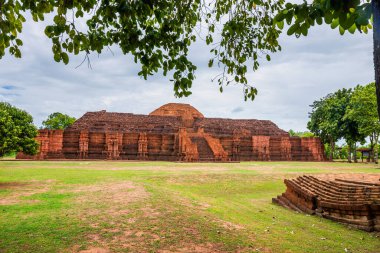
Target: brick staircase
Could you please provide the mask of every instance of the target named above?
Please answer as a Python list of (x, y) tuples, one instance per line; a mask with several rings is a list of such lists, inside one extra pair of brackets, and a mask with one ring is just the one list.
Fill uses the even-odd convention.
[(219, 139), (215, 138), (208, 134), (203, 134), (203, 136), (205, 140), (210, 148), (214, 156), (215, 161), (227, 161), (228, 159), (228, 152), (225, 151)]
[(213, 152), (209, 146), (207, 142), (204, 137), (192, 137), (191, 140), (194, 144), (196, 144), (199, 156), (199, 161), (214, 161), (215, 158)]

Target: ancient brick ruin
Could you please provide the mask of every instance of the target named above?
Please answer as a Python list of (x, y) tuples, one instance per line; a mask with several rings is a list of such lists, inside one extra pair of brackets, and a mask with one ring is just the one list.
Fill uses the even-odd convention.
[(284, 181), (287, 188), (284, 194), (273, 199), (273, 202), (293, 210), (310, 214), (314, 214), (329, 219), (343, 223), (349, 224), (363, 230), (370, 231), (380, 231), (380, 175), (372, 174), (347, 174), (343, 175), (337, 174), (331, 174), (329, 175), (307, 176), (301, 176), (297, 178)]
[(198, 161), (249, 161), (253, 160), (266, 161), (325, 161), (323, 146), (318, 138), (308, 138), (290, 137), (288, 133), (278, 128), (273, 122), (265, 120), (241, 120), (214, 118), (205, 118), (198, 110), (187, 104), (178, 104), (172, 103), (162, 106), (148, 115), (139, 115), (128, 113), (117, 113), (102, 111), (86, 113), (71, 126), (65, 130), (40, 130), (37, 140), (40, 144), (39, 154), (32, 157), (19, 153), (17, 159), (112, 159), (135, 160)]

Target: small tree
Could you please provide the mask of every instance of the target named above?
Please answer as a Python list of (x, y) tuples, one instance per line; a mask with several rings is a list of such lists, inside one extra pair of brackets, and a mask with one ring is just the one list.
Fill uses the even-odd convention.
[(70, 126), (75, 122), (76, 118), (72, 117), (68, 116), (70, 115), (63, 114), (59, 112), (55, 112), (55, 113), (50, 114), (47, 119), (48, 120), (43, 121), (42, 124), (44, 128), (52, 130), (59, 130), (59, 129), (63, 130)]
[(331, 100), (333, 99), (332, 94), (330, 94), (318, 101), (313, 101), (315, 102), (311, 105), (312, 111), (309, 116), (310, 120), (307, 125), (308, 129), (317, 136), (320, 137), (323, 143), (329, 143), (331, 150), (329, 153), (329, 160), (331, 161), (333, 160), (333, 156), (335, 149), (335, 143), (339, 138), (339, 132), (338, 125), (339, 115), (335, 113), (334, 109), (331, 105)]
[(339, 153), (341, 159), (345, 159), (346, 157), (350, 162), (350, 158), (348, 157), (352, 154), (349, 154), (349, 148), (347, 144), (345, 145), (343, 145), (340, 149), (340, 153), (339, 151), (340, 155)]
[(311, 107), (313, 108), (310, 116), (310, 120), (308, 123), (308, 127), (311, 131), (311, 132), (320, 137), (324, 143), (329, 143), (331, 148), (330, 157), (331, 161), (335, 152), (335, 142), (341, 138), (345, 139), (350, 148), (349, 153), (351, 153), (351, 148), (355, 148), (356, 142), (364, 140), (364, 136), (359, 134), (357, 122), (348, 118), (344, 117), (350, 102), (352, 91), (351, 89), (341, 89), (332, 94), (330, 94), (324, 98), (318, 101), (315, 101)]
[(356, 150), (356, 146), (357, 142), (365, 143), (365, 135), (359, 131), (359, 126), (358, 122), (354, 119), (345, 116), (349, 108), (352, 95), (352, 89), (342, 89), (334, 93), (334, 105), (339, 112), (341, 116), (339, 121), (339, 125), (340, 137), (344, 139), (348, 145), (347, 156), (349, 162), (351, 162), (351, 153), (353, 153), (354, 162), (357, 162)]
[(370, 142), (370, 147), (374, 153), (374, 157), (372, 158), (376, 163), (378, 160), (378, 144), (380, 132), (380, 123), (378, 119), (377, 110), (375, 87), (375, 83), (370, 83), (369, 85), (363, 86), (358, 85), (354, 91), (350, 102), (350, 106), (346, 113), (345, 118), (347, 118), (358, 123), (360, 135), (369, 136)]
[(13, 152), (17, 152), (21, 151), (27, 154), (34, 155), (37, 151), (38, 145), (34, 138), (37, 136), (37, 129), (33, 124), (33, 120), (31, 115), (24, 111), (12, 106), (8, 103), (0, 102), (0, 157)]

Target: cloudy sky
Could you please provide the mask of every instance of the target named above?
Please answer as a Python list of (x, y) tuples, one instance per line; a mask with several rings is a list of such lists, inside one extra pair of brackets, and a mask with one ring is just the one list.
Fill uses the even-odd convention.
[(272, 56), (272, 61), (261, 65), (259, 71), (249, 73), (249, 82), (258, 88), (258, 95), (254, 102), (244, 101), (241, 86), (226, 87), (223, 94), (219, 93), (217, 82), (210, 82), (221, 70), (216, 68), (210, 70), (207, 66), (209, 49), (201, 43), (196, 43), (191, 50), (192, 59), (198, 66), (191, 97), (178, 99), (174, 97), (170, 77), (163, 77), (159, 74), (151, 77), (146, 81), (136, 75), (140, 67), (134, 64), (130, 56), (122, 55), (117, 49), (106, 51), (99, 56), (91, 55), (92, 70), (85, 65), (76, 68), (84, 56), (72, 57), (68, 65), (54, 62), (50, 42), (44, 34), (44, 24), (31, 22), (25, 24), (22, 37), (24, 42), (22, 49), (23, 59), (17, 59), (7, 56), (0, 60), (0, 101), (6, 101), (29, 112), (34, 118), (35, 124), (39, 126), (48, 115), (56, 111), (79, 117), (88, 111), (101, 110), (147, 114), (163, 104), (171, 102), (190, 103), (208, 117), (251, 118), (271, 120), (284, 129), (306, 130), (306, 124), (308, 120), (309, 105), (314, 101), (340, 88), (354, 86), (371, 82), (374, 78), (372, 51), (372, 34), (360, 34), (340, 36), (338, 30), (332, 30), (326, 26), (312, 28), (307, 37), (297, 39), (283, 34), (281, 38), (282, 51)]

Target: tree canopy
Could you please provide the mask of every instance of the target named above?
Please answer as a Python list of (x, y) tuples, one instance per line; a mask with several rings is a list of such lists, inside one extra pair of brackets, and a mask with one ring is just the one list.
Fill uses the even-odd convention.
[(373, 28), (374, 58), (375, 81), (376, 89), (377, 108), (378, 120), (380, 117), (380, 0), (313, 0), (310, 4), (306, 1), (300, 4), (286, 3), (284, 8), (277, 14), (274, 20), (278, 27), (284, 28), (284, 22), (288, 23), (287, 32), (288, 35), (295, 35), (296, 37), (307, 36), (310, 28), (315, 25), (321, 25), (325, 23), (333, 29), (338, 28), (341, 36), (347, 31), (352, 34), (358, 31), (361, 33), (368, 33), (368, 30)]
[[(307, 125), (308, 129), (317, 136), (320, 137), (323, 143), (328, 143), (331, 145), (332, 151), (330, 154), (334, 153), (334, 145), (336, 141), (340, 138), (339, 131), (339, 126), (340, 120), (344, 115), (339, 114), (339, 111), (335, 110), (334, 103), (334, 98), (333, 94), (330, 94), (325, 97), (319, 100), (314, 102), (311, 106), (313, 111), (310, 114), (310, 120)], [(332, 160), (332, 154), (329, 159)]]
[(223, 86), (233, 83), (242, 84), (244, 93), (245, 99), (253, 99), (258, 91), (253, 86), (248, 84), (246, 76), (248, 68), (257, 69), (262, 58), (270, 60), (268, 53), (275, 52), (281, 49), (277, 41), (280, 31), (277, 27), (273, 26), (273, 17), (281, 8), (284, 1), (270, 0), (238, 1), (234, 0), (219, 0), (215, 1), (193, 0), (174, 1), (170, 0), (139, 0), (131, 1), (117, 0), (53, 1), (39, 0), (35, 1), (25, 0), (16, 0), (8, 1), (0, 0), (0, 57), (4, 55), (7, 49), (10, 54), (21, 58), (21, 47), (23, 43), (20, 37), (26, 17), (30, 15), (36, 22), (44, 20), (48, 14), (53, 15), (53, 23), (46, 26), (45, 33), (52, 41), (52, 50), (55, 60), (67, 64), (69, 60), (69, 54), (77, 55), (81, 53), (85, 54), (86, 60), (93, 53), (98, 54), (112, 46), (118, 46), (124, 54), (133, 54), (135, 62), (141, 64), (139, 75), (145, 78), (162, 70), (164, 75), (171, 74), (175, 95), (180, 97), (191, 95), (190, 89), (195, 76), (196, 67), (189, 58), (189, 47), (197, 40), (203, 40), (211, 47), (210, 52), (209, 68), (215, 64), (221, 67), (221, 74), (216, 77), (222, 92)]
[[(364, 86), (359, 85), (353, 89), (341, 89), (313, 103), (308, 126), (311, 132), (320, 137), (323, 142), (329, 145), (331, 150), (330, 155), (330, 160), (334, 151), (335, 142), (343, 138), (348, 145), (348, 152), (356, 154), (356, 143), (365, 143), (365, 139), (369, 136), (371, 143), (371, 147), (377, 155), (376, 145), (378, 142), (380, 130), (380, 125), (377, 114), (375, 87), (374, 82)], [(349, 156), (349, 162), (351, 157)]]
[[(254, 99), (258, 90), (246, 79), (247, 69), (257, 70), (262, 59), (271, 60), (270, 54), (281, 50), (278, 39), (282, 29), (288, 29), (287, 35), (306, 36), (310, 27), (315, 25), (325, 23), (339, 29), (340, 33), (357, 31), (366, 33), (372, 27), (371, 22), (372, 16), (374, 21), (374, 42), (379, 44), (375, 49), (380, 50), (380, 34), (377, 29), (380, 13), (379, 0), (372, 0), (372, 6), (369, 0), (315, 0), (310, 3), (305, 1), (300, 4), (288, 3), (284, 0), (217, 0), (213, 1), (197, 0), (174, 1), (170, 0), (136, 0), (132, 1), (118, 0), (61, 0), (57, 1), (35, 0), (0, 0), (0, 58), (7, 52), (20, 59), (23, 42), (20, 37), (26, 17), (31, 17), (36, 22), (45, 20), (46, 16), (52, 17), (52, 22), (46, 26), (45, 35), (51, 39), (54, 58), (57, 62), (69, 63), (69, 54), (77, 55), (83, 53), (87, 60), (91, 54), (98, 54), (112, 46), (119, 47), (123, 53), (133, 55), (135, 62), (141, 64), (139, 75), (146, 79), (149, 75), (162, 71), (163, 75), (171, 75), (175, 93), (178, 97), (189, 96), (197, 67), (190, 61), (189, 48), (197, 40), (204, 40), (210, 47), (209, 68), (215, 65), (221, 68), (221, 74), (215, 77), (222, 93), (224, 85), (242, 84), (244, 99)], [(380, 52), (375, 51), (375, 68), (379, 110), (380, 114)], [(289, 27), (284, 26), (285, 21)]]
[(33, 124), (33, 120), (31, 115), (24, 111), (12, 106), (8, 103), (0, 102), (0, 157), (13, 152), (17, 152), (21, 151), (27, 154), (33, 155), (37, 152), (38, 144), (34, 139), (37, 135), (37, 129)]
[[(357, 122), (358, 126), (358, 130), (361, 135), (365, 136), (370, 138), (370, 143), (371, 149), (375, 149), (375, 153), (377, 156), (377, 144), (379, 140), (380, 130), (380, 123), (378, 119), (375, 89), (375, 83), (371, 83), (364, 86), (358, 85), (355, 89), (352, 96), (348, 110), (346, 111), (345, 118), (349, 120)], [(377, 160), (377, 157), (374, 159)]]
[(49, 129), (52, 130), (59, 130), (59, 129), (63, 130), (70, 126), (75, 122), (76, 118), (74, 117), (70, 117), (69, 115), (63, 114), (59, 112), (55, 112), (55, 113), (50, 114), (46, 120), (42, 122), (43, 128)]
[(287, 32), (288, 35), (295, 35), (298, 37), (302, 35), (307, 36), (309, 28), (315, 25), (321, 25), (324, 23), (331, 26), (332, 30), (338, 28), (341, 35), (342, 35), (347, 31), (353, 34), (356, 31), (367, 33), (369, 29), (372, 29), (371, 19), (372, 15), (372, 8), (370, 0), (315, 0), (310, 3), (306, 1), (300, 4), (286, 3), (285, 8), (278, 13), (275, 20), (278, 26), (283, 27), (285, 21), (289, 26)]
[(380, 133), (380, 124), (378, 120), (376, 109), (376, 103), (375, 86), (374, 82), (364, 86), (359, 85), (355, 87), (354, 91), (350, 100), (350, 106), (346, 114), (346, 118), (357, 121), (359, 125), (359, 131), (364, 134), (368, 136), (373, 133), (376, 132)]

